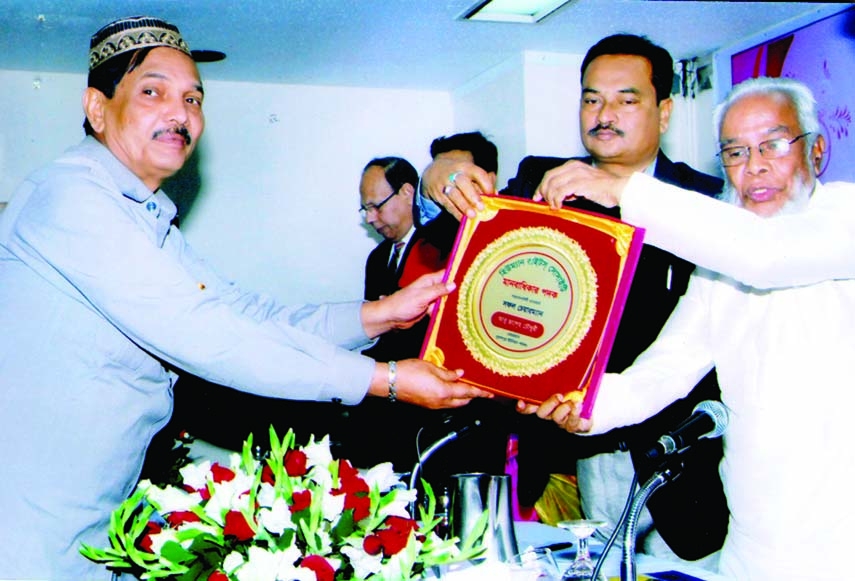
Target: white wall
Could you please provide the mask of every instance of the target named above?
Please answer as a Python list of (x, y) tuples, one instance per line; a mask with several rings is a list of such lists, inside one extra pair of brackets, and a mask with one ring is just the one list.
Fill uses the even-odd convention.
[[(182, 217), (182, 229), (191, 243), (223, 273), (248, 288), (268, 292), (289, 303), (349, 300), (362, 297), (364, 259), (379, 239), (362, 224), (358, 214), (358, 181), (363, 165), (374, 156), (399, 155), (411, 161), (419, 171), (429, 162), (429, 143), (435, 136), (480, 129), (499, 146), (499, 186), (515, 175), (518, 162), (526, 154), (566, 156), (583, 154), (578, 128), (579, 68), (582, 56), (528, 51), (477, 77), (454, 92), (389, 90), (222, 82), (206, 82), (206, 132), (191, 164), (164, 186), (183, 208), (188, 206), (186, 192), (199, 191), (187, 214)], [(82, 137), (81, 93), (85, 85), (85, 76), (0, 70), (0, 109), (5, 115), (0, 127), (0, 202), (7, 201), (14, 187), (32, 170), (44, 164)], [(692, 136), (695, 127), (708, 125), (710, 103), (700, 100), (694, 112), (678, 102), (665, 147), (672, 158), (702, 167)]]
[[(429, 162), (428, 145), (435, 136), (454, 132), (450, 95), (445, 92), (380, 90), (216, 82), (207, 82), (205, 107), (207, 127), (192, 165), (163, 187), (182, 202), (182, 191), (196, 187), (201, 191), (182, 223), (182, 232), (224, 274), (246, 287), (271, 293), (289, 303), (359, 299), (362, 295), (364, 260), (379, 239), (362, 225), (358, 212), (358, 183), (362, 167), (373, 157), (392, 154), (407, 158), (420, 170)], [(60, 75), (0, 70), (0, 111), (5, 112), (0, 128), (0, 201), (8, 200), (15, 186), (29, 173), (81, 139), (83, 75)]]
[(203, 254), (216, 257), (234, 278), (254, 288), (267, 290), (289, 302), (315, 302), (362, 298), (365, 258), (380, 238), (364, 227), (359, 212), (358, 183), (363, 166), (374, 156), (397, 155), (408, 159), (420, 171), (429, 161), (428, 143), (437, 135), (453, 132), (450, 99), (447, 93), (224, 83), (209, 83), (206, 87), (206, 111), (208, 125), (200, 158), (204, 189), (182, 229)]
[(515, 175), (518, 163), (526, 155), (574, 156), (585, 153), (579, 138), (578, 107), (580, 92), (578, 73), (583, 55), (527, 51), (479, 76), (453, 92), (453, 100), (456, 131), (482, 130), (497, 144), (499, 151), (499, 188)]
[(524, 155), (525, 133), (525, 120), (524, 69), (522, 61), (515, 57), (488, 71), (452, 92), (455, 124), (455, 132), (480, 130), (497, 145), (499, 164), (497, 186), (501, 189), (509, 179), (515, 175), (518, 161)]
[(83, 136), (82, 126), (83, 118), (81, 99), (86, 80), (83, 76), (77, 75), (12, 71), (0, 71), (0, 86), (4, 87), (0, 95), (0, 187), (0, 201), (7, 201), (16, 185), (32, 170), (48, 162)]
[(525, 115), (526, 137), (526, 154), (550, 156), (577, 156), (586, 154), (579, 135), (579, 105), (581, 94), (579, 71), (584, 55), (576, 55), (540, 52), (527, 52), (524, 59), (525, 67), (525, 88), (526, 100)]

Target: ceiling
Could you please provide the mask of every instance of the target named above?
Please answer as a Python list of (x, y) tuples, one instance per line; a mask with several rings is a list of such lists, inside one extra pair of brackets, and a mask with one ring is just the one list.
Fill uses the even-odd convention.
[(456, 17), (477, 0), (0, 0), (0, 69), (85, 73), (89, 37), (101, 26), (118, 17), (140, 15), (158, 16), (178, 25), (191, 48), (221, 50), (228, 55), (224, 61), (201, 65), (203, 78), (234, 81), (450, 90), (525, 50), (582, 54), (601, 37), (617, 32), (643, 34), (670, 50), (675, 59), (704, 55), (790, 19), (831, 5), (796, 2), (706, 2), (667, 0), (575, 0), (536, 25), (457, 21)]

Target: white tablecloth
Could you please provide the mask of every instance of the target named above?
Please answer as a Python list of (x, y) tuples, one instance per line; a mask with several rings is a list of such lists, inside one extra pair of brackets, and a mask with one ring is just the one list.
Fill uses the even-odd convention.
[[(515, 522), (515, 532), (521, 553), (530, 547), (535, 548), (568, 541), (574, 543), (572, 548), (553, 553), (562, 569), (567, 566), (575, 555), (575, 539), (568, 531), (536, 522)], [(728, 581), (723, 577), (703, 568), (644, 555), (638, 555), (636, 561), (639, 581), (644, 574), (671, 571), (676, 571), (706, 581)], [(443, 581), (516, 581), (517, 577), (509, 573), (496, 564), (487, 563), (478, 566), (448, 571), (443, 576)], [(609, 579), (620, 579), (620, 566), (622, 558), (622, 548), (619, 539), (611, 549), (602, 570)], [(593, 555), (597, 557), (603, 548), (602, 544), (592, 539), (589, 546)]]

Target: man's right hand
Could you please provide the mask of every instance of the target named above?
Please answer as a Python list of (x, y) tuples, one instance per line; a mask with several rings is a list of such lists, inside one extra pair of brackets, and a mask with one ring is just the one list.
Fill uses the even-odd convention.
[(572, 200), (578, 198), (586, 198), (605, 207), (612, 207), (620, 205), (621, 194), (628, 181), (629, 177), (621, 177), (577, 160), (570, 160), (562, 165), (547, 171), (533, 196), (534, 201), (546, 201), (552, 208), (557, 209), (561, 208), (565, 200)]
[[(463, 374), (462, 370), (447, 370), (420, 359), (408, 359), (397, 362), (397, 375), (396, 388), (398, 400), (430, 409), (456, 408), (468, 404), (473, 398), (480, 397), (492, 398), (493, 394), (460, 381)], [(388, 397), (388, 365), (378, 362), (369, 393), (379, 397)]]
[(465, 215), (473, 219), (477, 212), (485, 207), (481, 201), (481, 195), (493, 193), (494, 186), (489, 174), (479, 167), (470, 162), (458, 161), (446, 159), (436, 159), (423, 171), (421, 185), (423, 194), (444, 208), (459, 220)]

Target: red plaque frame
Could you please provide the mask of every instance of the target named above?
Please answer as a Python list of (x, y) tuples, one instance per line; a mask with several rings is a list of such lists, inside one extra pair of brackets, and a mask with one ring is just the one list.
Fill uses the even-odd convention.
[(598, 386), (606, 365), (643, 241), (643, 230), (611, 218), (569, 209), (553, 210), (544, 204), (502, 196), (483, 196), (485, 207), (474, 219), (463, 219), (445, 273), (445, 280), (453, 280), (459, 288), (436, 304), (420, 357), (449, 369), (464, 368), (463, 381), (506, 397), (538, 404), (554, 393), (567, 393), (583, 402), (582, 417), (590, 417)]

